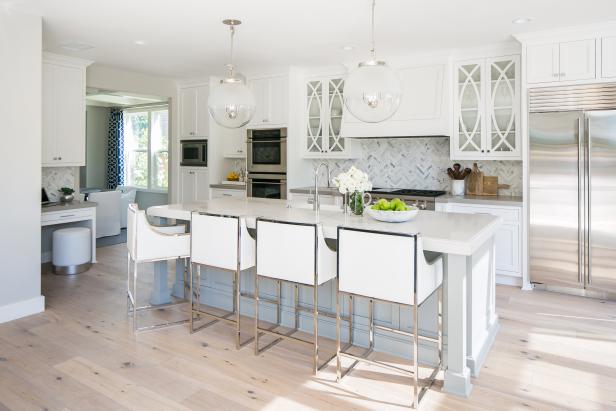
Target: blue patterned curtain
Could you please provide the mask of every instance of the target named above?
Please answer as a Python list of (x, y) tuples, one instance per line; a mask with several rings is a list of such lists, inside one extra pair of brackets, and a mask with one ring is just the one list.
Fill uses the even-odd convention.
[(119, 185), (124, 185), (124, 136), (123, 113), (122, 109), (114, 108), (110, 109), (109, 122), (108, 143), (107, 154), (107, 189), (114, 189)]

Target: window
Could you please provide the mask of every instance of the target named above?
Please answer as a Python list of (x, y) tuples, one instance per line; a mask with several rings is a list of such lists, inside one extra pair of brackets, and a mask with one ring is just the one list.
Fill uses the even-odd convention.
[(125, 184), (130, 186), (147, 189), (162, 190), (166, 191), (168, 187), (168, 163), (169, 156), (168, 149), (169, 145), (168, 136), (168, 107), (160, 107), (153, 108), (136, 108), (124, 110), (124, 168)]

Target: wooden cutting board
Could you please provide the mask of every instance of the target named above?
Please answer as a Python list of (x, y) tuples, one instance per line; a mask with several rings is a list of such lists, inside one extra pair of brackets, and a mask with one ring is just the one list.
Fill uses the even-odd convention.
[(498, 176), (483, 176), (483, 195), (489, 195), (494, 196), (498, 195), (498, 189), (507, 189), (511, 187), (507, 184), (498, 184)]
[(484, 182), (484, 175), (482, 171), (478, 167), (477, 163), (474, 163), (471, 173), (467, 178), (466, 187), (466, 194), (473, 195), (482, 195), (484, 190), (483, 186)]

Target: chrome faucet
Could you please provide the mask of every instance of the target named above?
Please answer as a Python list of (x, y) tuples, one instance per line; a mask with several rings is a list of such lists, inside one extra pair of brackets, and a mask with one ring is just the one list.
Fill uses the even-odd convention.
[(315, 171), (314, 189), (313, 210), (317, 211), (320, 210), (320, 203), (318, 191), (319, 184), (319, 173), (322, 165), (326, 167), (327, 175), (327, 186), (329, 189), (330, 185), (331, 175), (331, 171), (328, 163), (322, 162), (316, 166)]

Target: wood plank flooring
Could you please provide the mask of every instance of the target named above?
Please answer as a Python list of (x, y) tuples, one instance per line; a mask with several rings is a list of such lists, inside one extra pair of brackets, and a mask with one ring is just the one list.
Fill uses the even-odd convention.
[[(185, 325), (133, 336), (126, 312), (126, 254), (123, 244), (98, 249), (99, 263), (88, 272), (73, 278), (43, 274), (43, 290), (47, 305), (45, 313), (0, 325), (0, 410), (359, 410), (408, 410), (410, 390), (408, 377), (364, 364), (337, 385), (333, 364), (314, 377), (310, 372), (310, 347), (285, 341), (255, 358), (251, 345), (237, 352), (234, 347), (232, 326), (220, 323), (191, 336)], [(512, 287), (497, 287), (497, 308), (501, 323), (501, 330), (479, 378), (473, 380), (474, 388), (469, 399), (465, 399), (441, 393), (442, 383), (436, 383), (421, 404), (421, 410), (616, 410), (616, 303), (535, 291), (527, 293)]]

